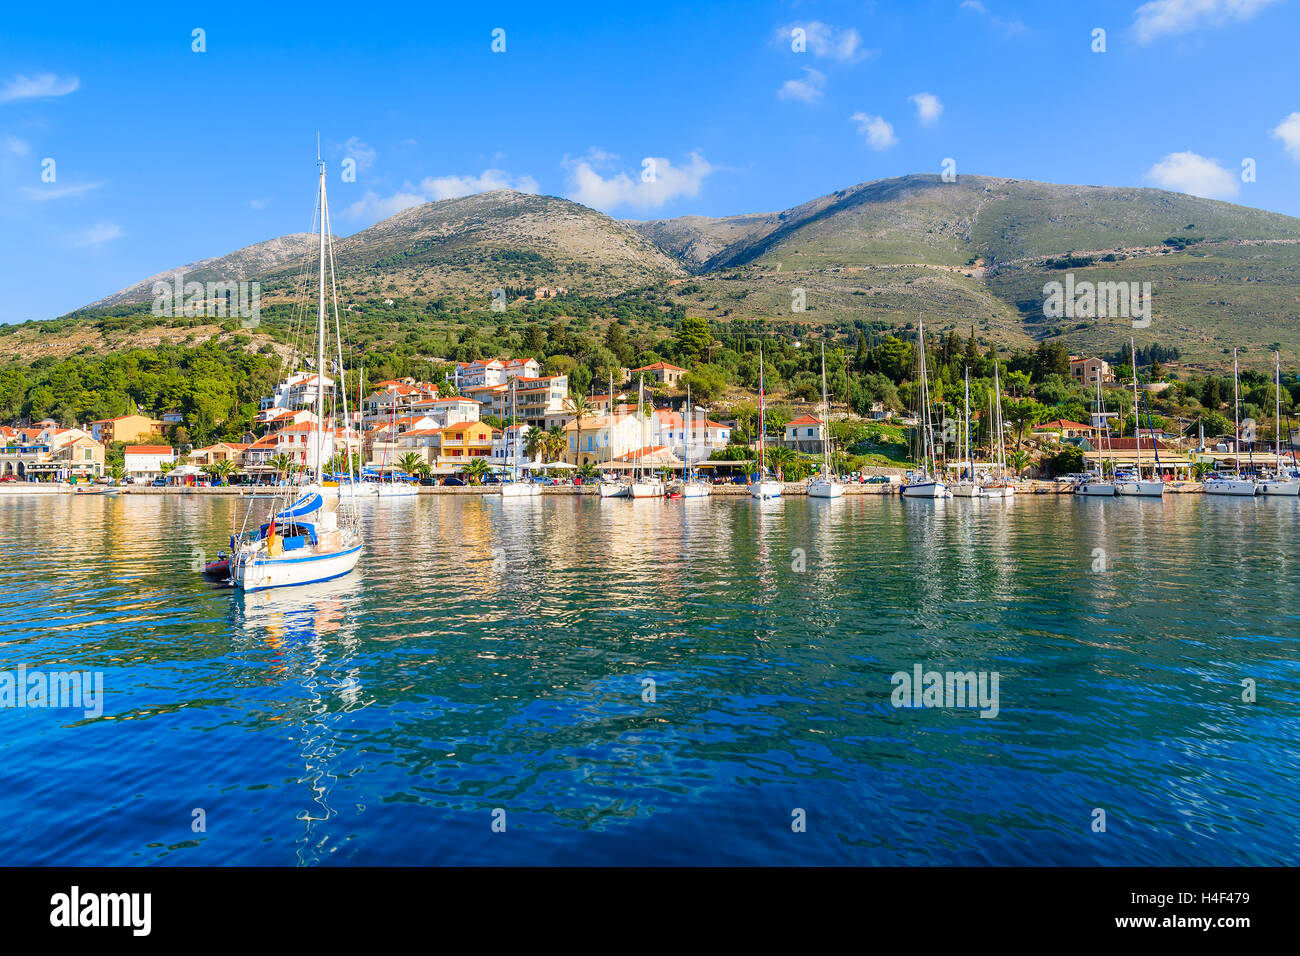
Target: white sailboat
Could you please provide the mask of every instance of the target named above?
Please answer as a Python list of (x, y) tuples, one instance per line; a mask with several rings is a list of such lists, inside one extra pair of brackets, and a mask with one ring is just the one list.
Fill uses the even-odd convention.
[(518, 379), (515, 377), (510, 380), (512, 384), (511, 390), (512, 394), (511, 425), (514, 431), (512, 454), (512, 463), (511, 480), (502, 482), (499, 487), (499, 493), (502, 498), (540, 497), (542, 493), (541, 485), (535, 481), (523, 479), (521, 473), (521, 430), (517, 426), (517, 393)]
[(1240, 467), (1240, 433), (1239, 410), (1238, 364), (1237, 349), (1234, 348), (1234, 456), (1236, 467), (1233, 473), (1216, 472), (1204, 479), (1202, 489), (1204, 493), (1210, 495), (1252, 497), (1257, 494), (1255, 479), (1241, 476)]
[(1275, 441), (1275, 464), (1273, 472), (1258, 481), (1257, 493), (1261, 495), (1281, 497), (1300, 497), (1300, 473), (1296, 472), (1293, 464), (1290, 469), (1283, 467), (1281, 452), (1281, 437), (1282, 425), (1280, 395), (1280, 354), (1275, 350), (1275, 423), (1274, 427)]
[(1114, 481), (1107, 481), (1104, 474), (1104, 465), (1102, 457), (1103, 435), (1110, 435), (1101, 387), (1101, 378), (1098, 374), (1096, 384), (1096, 409), (1092, 417), (1097, 463), (1095, 475), (1075, 486), (1073, 494), (1092, 497), (1113, 497), (1115, 493)]
[(807, 493), (810, 497), (829, 499), (843, 497), (847, 487), (840, 481), (833, 471), (830, 452), (830, 427), (829, 406), (826, 387), (825, 364), (825, 348), (822, 342), (821, 351), (822, 401), (821, 405), (822, 423), (823, 463), (819, 474), (812, 478), (807, 485)]
[[(682, 478), (669, 484), (668, 495), (687, 499), (696, 499), (708, 497), (711, 492), (711, 485), (698, 477), (692, 467), (691, 447), (694, 431), (691, 404), (691, 391), (688, 383), (684, 422), (686, 426), (685, 441), (685, 458)], [(705, 415), (704, 426), (707, 430), (708, 419)]]
[(1134, 340), (1131, 339), (1132, 380), (1134, 403), (1134, 429), (1136, 456), (1136, 471), (1128, 475), (1123, 473), (1115, 475), (1115, 494), (1121, 496), (1162, 497), (1165, 489), (1164, 482), (1155, 477), (1155, 468), (1153, 464), (1153, 479), (1143, 479), (1142, 468), (1140, 425), (1141, 416), (1137, 376), (1137, 359)]
[[(291, 490), (287, 489), (274, 507), (267, 521), (252, 531), (242, 528), (232, 536), (229, 569), (231, 583), (246, 592), (313, 583), (338, 577), (353, 571), (364, 547), (353, 495), (326, 496), (316, 482)], [(336, 288), (324, 162), (318, 158), (319, 283), (316, 346), (316, 421), (311, 437), (315, 450), (314, 476), (318, 482), (328, 458), (332, 457), (333, 438), (330, 434), (331, 455), (326, 455), (327, 407), (324, 386), (326, 363), (326, 263), (328, 257), (331, 289)], [(333, 320), (336, 350), (331, 356), (337, 364), (343, 423), (349, 422), (346, 389), (342, 388), (343, 355), (336, 290), (333, 295)], [(348, 486), (344, 493), (356, 486), (351, 457), (348, 453)], [(243, 517), (246, 526), (252, 509)]]
[(995, 472), (992, 478), (981, 481), (980, 498), (1009, 498), (1015, 495), (1016, 487), (1009, 479), (1005, 451), (1005, 436), (1000, 391), (999, 365), (995, 353), (994, 370), (994, 382), (992, 420), (996, 453), (993, 457), (995, 464)]
[(644, 377), (642, 376), (639, 386), (637, 414), (641, 421), (641, 445), (638, 451), (638, 458), (627, 496), (633, 499), (663, 497), (666, 492), (666, 486), (662, 478), (653, 472), (645, 473), (643, 467), (643, 459), (649, 441), (648, 428), (648, 419), (644, 411)]
[[(606, 471), (597, 484), (599, 498), (625, 498), (630, 497), (631, 489), (631, 480), (623, 477), (614, 477)], [(609, 379), (608, 441), (607, 446), (611, 464), (614, 456), (615, 444), (616, 404), (612, 372)]]
[(766, 471), (765, 462), (765, 401), (764, 376), (761, 340), (759, 344), (760, 390), (760, 416), (758, 440), (758, 474), (750, 485), (750, 494), (753, 499), (764, 500), (780, 498), (783, 493), (784, 483), (769, 476)]
[(981, 497), (982, 488), (975, 471), (973, 451), (970, 430), (971, 414), (969, 380), (969, 366), (965, 371), (965, 402), (963, 419), (964, 431), (962, 435), (968, 473), (960, 477), (952, 484), (950, 489), (954, 497), (971, 498)]
[(918, 319), (918, 340), (920, 397), (922, 454), (920, 471), (909, 474), (901, 492), (904, 497), (937, 499), (953, 497), (943, 480), (938, 476), (934, 450), (934, 441), (923, 330), (923, 320)]

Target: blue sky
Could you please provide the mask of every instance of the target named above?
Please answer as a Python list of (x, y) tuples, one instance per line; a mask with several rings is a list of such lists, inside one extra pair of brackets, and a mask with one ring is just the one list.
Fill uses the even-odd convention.
[[(938, 172), (949, 157), (958, 172), (1072, 183), (1163, 186), (1300, 216), (1300, 91), (1293, 47), (1300, 30), (1298, 0), (1170, 0), (1079, 3), (939, 0), (839, 3), (570, 3), (562, 13), (538, 4), (322, 3), (219, 5), (9, 4), (0, 18), (0, 262), (6, 263), (0, 322), (54, 317), (161, 270), (309, 227), (317, 130), (328, 162), (335, 232), (353, 233), (408, 204), (503, 185), (573, 198), (627, 219), (779, 210), (855, 183), (915, 172)], [(341, 180), (344, 158), (355, 160), (356, 182)], [(1242, 182), (1242, 160), (1255, 160), (1255, 182)], [(1092, 52), (1096, 28), (1105, 29), (1105, 53)], [(492, 52), (495, 29), (504, 30), (505, 52)], [(194, 29), (204, 30), (205, 52), (194, 52)], [(645, 159), (653, 160), (654, 180), (643, 182)]]

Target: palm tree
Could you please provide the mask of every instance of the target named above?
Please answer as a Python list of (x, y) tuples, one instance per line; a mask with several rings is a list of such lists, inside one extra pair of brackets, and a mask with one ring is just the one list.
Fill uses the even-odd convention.
[(767, 463), (775, 469), (780, 471), (783, 476), (792, 473), (794, 465), (798, 457), (794, 450), (784, 446), (776, 446), (767, 450), (765, 455)]
[(1206, 461), (1196, 461), (1192, 467), (1192, 474), (1195, 480), (1199, 481), (1203, 480), (1206, 474), (1214, 469), (1213, 463)]
[(592, 462), (588, 462), (580, 466), (576, 474), (586, 480), (599, 478), (599, 470)]
[(427, 462), (422, 454), (412, 451), (402, 455), (397, 464), (401, 471), (407, 474), (415, 474), (423, 463), (427, 469)]
[(486, 461), (481, 457), (476, 457), (464, 468), (464, 473), (471, 483), (476, 485), (481, 484), (489, 471), (489, 467)]
[(237, 471), (237, 467), (234, 462), (227, 459), (223, 459), (212, 463), (204, 467), (204, 471), (216, 480), (221, 485), (226, 485), (230, 476)]
[(546, 431), (536, 426), (531, 426), (524, 435), (525, 447), (524, 445), (525, 454), (532, 460), (544, 460), (547, 443)]
[(545, 448), (550, 458), (557, 461), (562, 460), (567, 449), (567, 439), (563, 427), (558, 425), (545, 432)]
[(125, 472), (124, 465), (120, 464), (114, 464), (109, 469), (109, 474), (116, 482), (120, 482), (125, 476)]
[(268, 463), (276, 472), (278, 477), (282, 477), (292, 470), (294, 466), (293, 458), (288, 453), (279, 453), (269, 459)]
[(1023, 477), (1023, 471), (1030, 459), (1029, 454), (1022, 450), (1016, 450), (1007, 456), (1007, 460), (1015, 470), (1016, 477), (1019, 478)]
[(594, 406), (582, 392), (577, 392), (565, 399), (564, 406), (566, 410), (575, 416), (576, 428), (576, 442), (575, 463), (579, 463), (581, 459), (583, 420), (594, 412)]

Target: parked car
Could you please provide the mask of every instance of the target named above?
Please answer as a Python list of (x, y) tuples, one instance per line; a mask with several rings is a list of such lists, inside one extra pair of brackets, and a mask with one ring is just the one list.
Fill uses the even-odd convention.
[(11, 474), (7, 474), (0, 477), (0, 482), (16, 482), (20, 480), (16, 475)]
[(891, 481), (890, 476), (882, 475), (877, 475), (863, 478), (862, 484), (889, 484)]
[(467, 483), (465, 479), (454, 476), (443, 479), (442, 484), (445, 486), (465, 486)]
[(153, 480), (148, 483), (151, 487), (167, 487), (167, 479), (159, 477)]

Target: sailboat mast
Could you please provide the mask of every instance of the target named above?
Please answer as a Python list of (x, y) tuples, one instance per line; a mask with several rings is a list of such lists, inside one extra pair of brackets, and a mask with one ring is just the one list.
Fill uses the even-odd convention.
[(315, 425), (316, 437), (316, 472), (319, 479), (323, 457), (324, 432), (322, 427), (325, 411), (325, 403), (323, 379), (325, 363), (325, 275), (326, 219), (325, 206), (326, 196), (325, 163), (318, 155), (320, 210), (318, 320), (316, 375), (317, 381), (317, 420)]
[(760, 478), (764, 467), (764, 443), (765, 421), (765, 401), (762, 348), (760, 340), (759, 347), (760, 381), (760, 417), (758, 442), (759, 446), (759, 466)]
[(685, 481), (691, 478), (690, 468), (691, 434), (692, 430), (691, 415), (690, 388), (688, 383), (685, 413), (686, 434), (685, 437), (685, 464), (683, 473)]
[(973, 451), (970, 426), (971, 422), (971, 414), (969, 380), (969, 366), (965, 372), (965, 394), (964, 398), (965, 424), (965, 440), (969, 469), (969, 478), (973, 481), (975, 477)]
[(1280, 464), (1280, 433), (1281, 429), (1280, 406), (1280, 353), (1275, 350), (1275, 424), (1274, 428), (1275, 434), (1275, 467), (1278, 471), (1279, 477), (1281, 473)]
[(1234, 447), (1235, 475), (1240, 476), (1240, 460), (1239, 455), (1240, 435), (1238, 381), (1238, 363), (1237, 350), (1234, 346)]
[(824, 342), (821, 346), (822, 405), (823, 425), (824, 470), (827, 477), (831, 474), (829, 422), (829, 408), (826, 385), (825, 360), (825, 353)]
[(1135, 341), (1131, 337), (1131, 352), (1134, 407), (1136, 462), (1137, 479), (1141, 480), (1142, 474), (1141, 446), (1140, 437), (1140, 417), (1138, 397), (1137, 368)]

